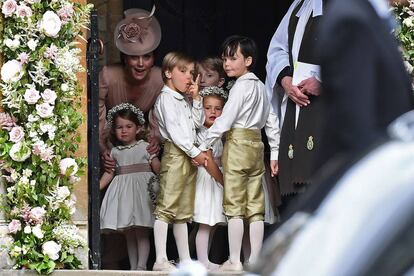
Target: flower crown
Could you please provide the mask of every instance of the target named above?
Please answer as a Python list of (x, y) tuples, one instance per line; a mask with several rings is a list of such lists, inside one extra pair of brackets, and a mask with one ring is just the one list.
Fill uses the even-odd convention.
[(107, 115), (107, 121), (106, 126), (108, 127), (112, 127), (114, 118), (117, 112), (121, 111), (122, 110), (130, 110), (136, 115), (138, 120), (141, 125), (144, 125), (145, 123), (144, 115), (142, 111), (140, 109), (129, 103), (122, 103), (118, 105), (117, 105), (110, 109)]
[(223, 89), (219, 87), (215, 86), (210, 86), (203, 88), (199, 93), (199, 95), (203, 97), (214, 95), (218, 96), (222, 98), (226, 101), (228, 98), (228, 93)]

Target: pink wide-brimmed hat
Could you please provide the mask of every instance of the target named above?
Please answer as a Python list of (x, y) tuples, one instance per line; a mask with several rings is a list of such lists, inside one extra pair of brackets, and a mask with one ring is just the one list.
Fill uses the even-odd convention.
[(158, 20), (154, 17), (155, 5), (151, 12), (141, 9), (129, 9), (124, 12), (125, 16), (116, 26), (114, 34), (114, 41), (117, 48), (124, 54), (133, 56), (144, 55), (153, 51), (158, 47), (161, 39), (161, 29)]

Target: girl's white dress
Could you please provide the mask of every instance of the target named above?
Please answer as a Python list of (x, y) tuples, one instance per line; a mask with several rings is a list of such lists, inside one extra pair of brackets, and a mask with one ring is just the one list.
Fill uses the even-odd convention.
[[(102, 203), (100, 213), (101, 229), (109, 230), (123, 230), (127, 228), (138, 226), (145, 227), (153, 227), (154, 223), (154, 218), (152, 212), (152, 207), (147, 188), (150, 178), (155, 175), (151, 172), (135, 172), (124, 174), (116, 175), (111, 182), (107, 190)], [(150, 156), (146, 149), (149, 144), (141, 140), (132, 145), (126, 146), (119, 146), (112, 148), (111, 155), (116, 161), (118, 166), (126, 166), (136, 164), (149, 164)]]
[[(194, 213), (193, 220), (196, 222), (213, 226), (218, 223), (225, 223), (226, 221), (223, 211), (222, 203), (223, 199), (223, 188), (221, 184), (215, 181), (215, 179), (206, 171), (204, 167), (198, 166), (195, 196)], [(212, 146), (213, 157), (220, 159), (223, 151), (223, 145), (221, 140), (219, 140)], [(197, 138), (198, 142), (204, 141), (207, 130), (203, 125), (197, 132)]]

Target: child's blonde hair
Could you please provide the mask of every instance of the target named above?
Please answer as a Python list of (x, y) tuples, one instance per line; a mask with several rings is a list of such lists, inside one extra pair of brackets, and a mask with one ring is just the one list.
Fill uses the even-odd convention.
[(180, 67), (178, 68), (184, 67), (190, 63), (194, 63), (194, 59), (187, 55), (183, 53), (179, 52), (170, 52), (164, 57), (162, 65), (162, 78), (165, 84), (166, 82), (167, 84), (167, 78), (165, 74), (166, 70), (171, 72), (175, 67)]
[(217, 57), (208, 57), (201, 59), (197, 64), (197, 71), (199, 71), (199, 69), (198, 69), (200, 66), (207, 69), (214, 71), (215, 71), (219, 74), (219, 78), (221, 78), (225, 79), (226, 75), (226, 74), (223, 67), (223, 62), (221, 58)]

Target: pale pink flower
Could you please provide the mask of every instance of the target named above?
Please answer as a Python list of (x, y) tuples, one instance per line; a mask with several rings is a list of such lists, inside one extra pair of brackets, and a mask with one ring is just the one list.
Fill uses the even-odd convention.
[(70, 158), (65, 158), (61, 160), (59, 165), (60, 167), (60, 171), (62, 175), (66, 175), (67, 170), (70, 168), (72, 168), (72, 170), (70, 174), (71, 176), (75, 175), (78, 170), (78, 166), (75, 160), (76, 159)]
[(74, 12), (73, 7), (72, 5), (67, 5), (63, 7), (62, 7), (57, 13), (60, 18), (62, 22), (62, 24), (66, 24), (72, 17)]
[(21, 64), (27, 64), (29, 59), (29, 55), (25, 52), (23, 52), (19, 54), (17, 59), (19, 60)]
[(50, 59), (54, 60), (57, 56), (58, 52), (58, 48), (53, 44), (51, 44), (50, 47), (47, 47), (44, 53), (44, 57)]
[(16, 120), (8, 114), (3, 112), (0, 112), (0, 127), (3, 129), (10, 131), (16, 124)]
[(36, 107), (37, 114), (42, 118), (48, 118), (52, 116), (53, 116), (53, 112), (54, 106), (52, 106), (48, 103), (44, 103), (40, 104), (37, 104)]
[(2, 13), (7, 17), (11, 16), (16, 10), (17, 6), (17, 4), (15, 0), (6, 0), (3, 4), (2, 9)]
[(44, 217), (46, 213), (45, 209), (42, 207), (35, 207), (30, 210), (29, 219), (30, 217), (30, 222), (36, 224), (41, 224), (43, 221)]
[(29, 104), (36, 104), (40, 98), (40, 95), (38, 90), (33, 86), (31, 87), (25, 91), (24, 98), (25, 101)]
[(17, 143), (21, 141), (24, 137), (24, 129), (22, 127), (18, 126), (12, 128), (9, 134), (10, 138), (10, 141)]
[(32, 12), (31, 8), (27, 6), (24, 3), (18, 6), (17, 7), (16, 12), (18, 17), (22, 18), (26, 17), (30, 17), (32, 16)]
[(56, 92), (50, 89), (45, 89), (43, 93), (41, 95), (43, 99), (45, 102), (50, 104), (53, 105), (55, 104), (55, 101), (57, 97)]
[(46, 147), (41, 150), (40, 155), (39, 155), (42, 161), (50, 161), (54, 156), (53, 148), (51, 147)]
[(9, 232), (13, 234), (17, 234), (16, 233), (21, 230), (21, 222), (18, 220), (14, 219), (9, 223), (8, 228)]

